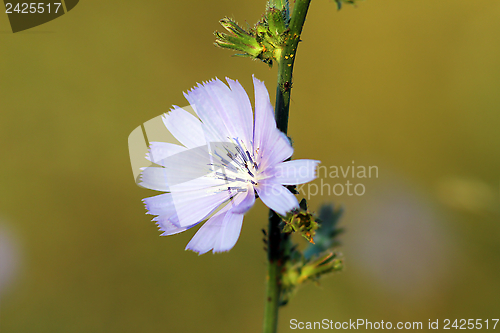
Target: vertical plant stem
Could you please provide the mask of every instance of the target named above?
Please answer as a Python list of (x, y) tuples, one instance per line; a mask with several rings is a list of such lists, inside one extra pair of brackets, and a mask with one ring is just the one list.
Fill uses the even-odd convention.
[(276, 96), (275, 115), (277, 126), (283, 133), (287, 134), (289, 111), (290, 96), (292, 85), (292, 76), (294, 63), (298, 44), (309, 6), (311, 0), (297, 0), (293, 10), (289, 28), (290, 29), (289, 36), (286, 40), (284, 49), (281, 53), (281, 58), (278, 62), (278, 78)]
[(277, 332), (278, 314), (280, 303), (280, 294), (281, 290), (280, 286), (281, 276), (281, 271), (283, 263), (281, 256), (282, 256), (282, 234), (279, 225), (281, 219), (274, 211), (270, 210), (269, 216), (268, 235), (268, 268), (266, 298), (264, 320), (264, 333), (273, 333)]
[[(281, 57), (278, 62), (278, 75), (275, 110), (275, 117), (278, 129), (287, 135), (289, 111), (290, 97), (292, 85), (292, 73), (298, 45), (309, 6), (311, 0), (297, 0), (294, 7), (289, 27), (289, 34), (286, 40)], [(269, 215), (268, 238), (268, 269), (264, 323), (263, 333), (277, 333), (277, 328), (281, 289), (281, 278), (282, 270), (286, 260), (285, 255), (286, 242), (289, 242), (289, 237), (282, 233), (279, 226), (281, 219), (276, 213), (271, 210)]]

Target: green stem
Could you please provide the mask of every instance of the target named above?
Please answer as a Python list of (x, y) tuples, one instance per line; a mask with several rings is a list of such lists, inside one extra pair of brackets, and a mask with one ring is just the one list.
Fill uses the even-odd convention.
[[(275, 110), (275, 117), (278, 129), (287, 135), (289, 111), (290, 97), (292, 85), (292, 75), (296, 52), (309, 6), (311, 0), (297, 0), (294, 7), (289, 27), (289, 34), (286, 40), (278, 65), (278, 77)], [(282, 233), (279, 226), (281, 219), (276, 213), (271, 210), (270, 213), (268, 231), (268, 269), (265, 310), (264, 319), (264, 333), (273, 333), (277, 332), (278, 317), (278, 312), (280, 304), (281, 284), (281, 275), (285, 259), (285, 250), (289, 237)]]
[(280, 294), (281, 290), (280, 286), (282, 265), (281, 254), (282, 235), (279, 226), (281, 219), (274, 211), (270, 210), (268, 232), (268, 270), (267, 283), (266, 298), (264, 318), (264, 333), (275, 333), (277, 330), (278, 316), (278, 312), (280, 304)]
[(289, 36), (286, 40), (284, 48), (281, 54), (281, 58), (278, 64), (278, 77), (276, 97), (275, 114), (278, 129), (279, 129), (287, 135), (289, 110), (290, 96), (292, 85), (292, 75), (296, 52), (309, 6), (311, 0), (297, 0), (294, 7), (289, 28)]

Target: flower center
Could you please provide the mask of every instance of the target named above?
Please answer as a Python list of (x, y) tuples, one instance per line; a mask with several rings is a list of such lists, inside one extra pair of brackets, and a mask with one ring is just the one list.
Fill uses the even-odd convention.
[(213, 143), (210, 145), (211, 151), (212, 163), (215, 173), (216, 178), (226, 181), (228, 185), (228, 190), (234, 189), (240, 191), (247, 191), (250, 186), (256, 186), (259, 172), (255, 157), (251, 152), (252, 150), (247, 148), (247, 146), (242, 140), (235, 138), (230, 141), (232, 142)]

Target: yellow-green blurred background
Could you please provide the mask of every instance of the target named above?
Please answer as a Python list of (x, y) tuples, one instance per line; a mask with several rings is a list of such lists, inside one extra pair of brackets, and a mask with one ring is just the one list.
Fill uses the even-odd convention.
[[(181, 92), (213, 77), (238, 79), (252, 95), (251, 74), (265, 81), (273, 96), (277, 70), (247, 59), (230, 57), (231, 52), (213, 47), (213, 31), (220, 29), (218, 20), (226, 16), (252, 24), (260, 18), (265, 1), (83, 1), (69, 13), (42, 26), (12, 35), (6, 13), (0, 14), (0, 175), (0, 333), (118, 332), (260, 332), (262, 323), (266, 267), (260, 229), (266, 226), (267, 209), (259, 202), (246, 216), (240, 240), (230, 253), (200, 256), (183, 249), (196, 230), (162, 239), (140, 200), (155, 193), (134, 185), (126, 138), (140, 124), (168, 110), (171, 105), (187, 105)], [(308, 284), (280, 314), (280, 332), (291, 332), (289, 321), (345, 320), (362, 318), (374, 321), (423, 321), (439, 319), (488, 319), (500, 317), (500, 1), (443, 0), (439, 1), (366, 1), (338, 12), (332, 0), (313, 0), (295, 65), (289, 132), (295, 142), (295, 157), (320, 159), (325, 166), (379, 166), (379, 178), (349, 180), (366, 185), (365, 196), (313, 196), (309, 202), (312, 209), (327, 201), (345, 205), (343, 247), (346, 266), (344, 273), (324, 279), (319, 288)], [(327, 184), (345, 183), (347, 179), (323, 179)]]

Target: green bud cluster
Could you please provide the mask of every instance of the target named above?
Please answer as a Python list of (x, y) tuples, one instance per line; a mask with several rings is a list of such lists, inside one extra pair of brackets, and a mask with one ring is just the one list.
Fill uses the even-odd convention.
[(285, 233), (299, 232), (305, 239), (314, 244), (313, 237), (314, 237), (319, 226), (314, 215), (308, 211), (305, 199), (303, 199), (300, 204), (301, 208), (297, 211), (288, 215), (288, 216), (283, 219), (284, 224), (282, 231)]
[(307, 210), (307, 203), (304, 198), (300, 203), (300, 210), (283, 218), (283, 232), (299, 232), (311, 243), (303, 252), (298, 250), (297, 245), (291, 247), (285, 250), (287, 259), (283, 267), (281, 283), (281, 305), (285, 305), (294, 294), (298, 287), (309, 281), (318, 283), (321, 276), (330, 273), (338, 272), (342, 270), (344, 265), (341, 255), (332, 250), (340, 244), (335, 238), (343, 231), (337, 227), (337, 223), (342, 213), (342, 209), (335, 210), (329, 205), (325, 205), (320, 208), (319, 216), (316, 216)]
[(309, 260), (302, 256), (301, 255), (299, 260), (290, 260), (288, 261), (282, 274), (281, 297), (281, 305), (286, 305), (291, 298), (295, 293), (298, 287), (309, 281), (319, 283), (320, 277), (326, 274), (342, 271), (344, 264), (340, 254), (335, 252), (330, 251)]
[(258, 59), (266, 63), (271, 67), (274, 61), (279, 61), (289, 32), (290, 14), (288, 3), (287, 1), (283, 4), (268, 3), (265, 13), (260, 21), (252, 28), (247, 31), (238, 25), (234, 20), (227, 18), (220, 20), (221, 25), (225, 28), (226, 32), (215, 32), (216, 39), (214, 44), (219, 47), (242, 52), (234, 55)]

